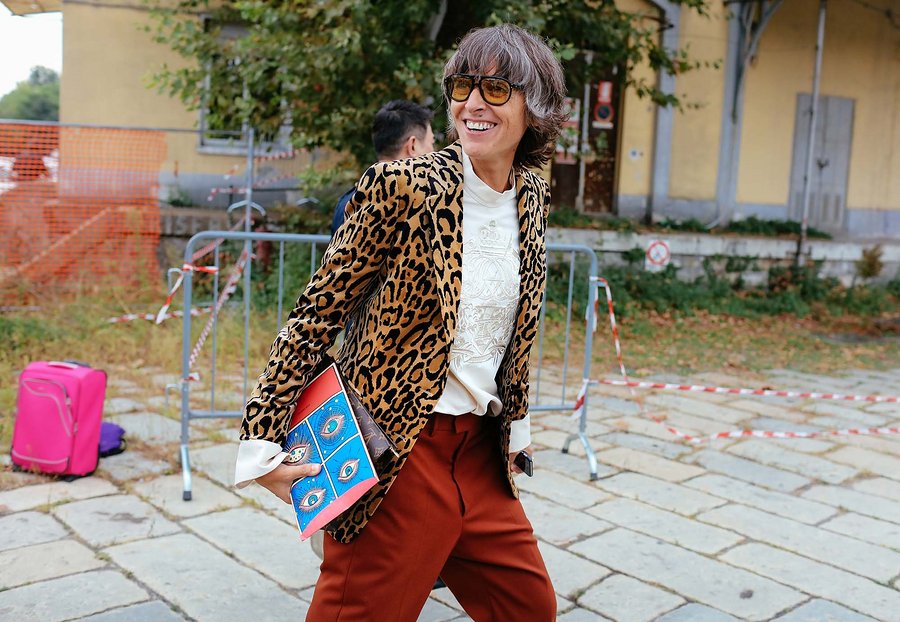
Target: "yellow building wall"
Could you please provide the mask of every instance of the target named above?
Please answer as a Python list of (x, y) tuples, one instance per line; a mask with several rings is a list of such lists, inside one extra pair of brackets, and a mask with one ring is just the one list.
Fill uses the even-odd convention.
[(714, 200), (716, 196), (717, 167), (724, 93), (724, 63), (727, 52), (727, 37), (728, 31), (727, 10), (720, 3), (714, 3), (707, 18), (687, 8), (681, 11), (679, 46), (687, 50), (691, 59), (709, 65), (678, 76), (676, 80), (676, 93), (683, 102), (683, 109), (673, 114), (672, 146), (669, 185), (669, 194), (672, 198), (692, 200)]
[[(197, 129), (198, 111), (188, 111), (180, 100), (159, 93), (149, 84), (153, 73), (165, 64), (172, 68), (182, 66), (185, 61), (167, 47), (153, 42), (152, 33), (155, 23), (139, 1), (132, 8), (117, 1), (110, 6), (101, 2), (90, 5), (65, 3), (63, 13), (63, 51), (64, 65), (60, 93), (61, 122), (122, 126)], [(245, 156), (200, 153), (198, 134), (167, 132), (168, 153), (163, 172), (174, 174), (203, 173), (221, 175), (228, 171), (244, 170)], [(276, 172), (282, 168), (294, 172), (309, 159), (301, 156), (294, 161), (267, 163), (266, 168)], [(144, 32), (144, 26), (150, 26), (151, 32)]]
[[(900, 209), (900, 125), (900, 36), (884, 15), (850, 2), (828, 3), (820, 90), (822, 95), (850, 98), (855, 101), (847, 200), (847, 208)], [(797, 93), (811, 93), (814, 68), (818, 4), (815, 0), (793, 0), (782, 5), (763, 34), (756, 63), (750, 69), (746, 82), (737, 199), (742, 204), (788, 204)]]
[[(622, 121), (618, 155), (619, 159), (617, 193), (624, 195), (649, 195), (651, 188), (651, 179), (655, 117), (655, 105), (648, 100), (639, 98), (632, 87), (625, 90), (622, 104), (623, 110), (619, 111)], [(655, 16), (659, 16), (659, 10), (644, 0), (617, 0), (616, 5), (622, 10), (637, 13), (648, 13)], [(642, 78), (651, 83), (655, 83), (655, 74), (648, 65), (644, 64), (633, 71), (635, 79)]]

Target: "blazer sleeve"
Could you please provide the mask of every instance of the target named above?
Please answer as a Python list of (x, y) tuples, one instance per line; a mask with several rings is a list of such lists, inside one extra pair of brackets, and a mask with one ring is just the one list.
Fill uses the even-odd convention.
[(245, 407), (240, 436), (242, 440), (258, 439), (282, 443), (286, 433), (292, 407), (298, 395), (311, 379), (327, 351), (385, 262), (391, 249), (398, 219), (403, 218), (409, 203), (406, 193), (405, 175), (397, 163), (380, 163), (368, 169), (359, 182), (346, 208), (347, 218), (326, 250), (320, 267), (313, 275), (272, 345), (268, 361)]

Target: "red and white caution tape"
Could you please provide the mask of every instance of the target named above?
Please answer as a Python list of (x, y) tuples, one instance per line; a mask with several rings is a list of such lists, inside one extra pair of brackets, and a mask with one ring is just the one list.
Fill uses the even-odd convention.
[(625, 386), (637, 388), (672, 390), (737, 395), (748, 395), (770, 397), (798, 398), (883, 403), (900, 403), (900, 396), (886, 395), (862, 395), (814, 392), (805, 392), (781, 390), (735, 388), (680, 384), (633, 381), (625, 381), (601, 379), (597, 383), (616, 386)]
[(214, 274), (218, 272), (218, 268), (210, 266), (197, 266), (185, 263), (179, 275), (168, 294), (164, 303), (158, 312), (156, 318), (156, 324), (160, 324), (164, 319), (177, 291), (183, 282), (185, 273), (194, 271)]
[[(243, 251), (238, 259), (230, 276), (225, 284), (213, 311), (213, 314), (204, 327), (190, 355), (188, 370), (192, 369), (203, 346), (222, 307), (230, 296), (236, 291), (236, 287), (239, 280), (249, 258), (247, 251)], [(185, 380), (191, 380), (190, 375)]]
[[(156, 322), (158, 318), (158, 314), (150, 313), (145, 314), (128, 314), (116, 317), (108, 318), (107, 323), (124, 323), (139, 320), (144, 320)], [(211, 307), (203, 307), (201, 308), (192, 308), (190, 312), (190, 316), (194, 317), (211, 312)], [(163, 320), (167, 320), (184, 316), (184, 312), (179, 310), (164, 315)]]
[[(206, 201), (212, 201), (219, 193), (243, 194), (247, 194), (248, 188), (245, 186), (240, 187), (231, 186), (227, 187), (215, 187), (211, 189)], [(293, 180), (297, 178), (297, 174), (285, 174), (262, 179), (255, 183), (255, 188), (261, 187), (278, 183), (282, 181)]]
[(628, 378), (624, 362), (620, 339), (615, 316), (612, 296), (608, 281), (600, 277), (591, 277), (591, 282), (595, 288), (594, 317), (592, 331), (596, 332), (598, 326), (599, 304), (599, 286), (603, 286), (607, 299), (609, 320), (614, 341), (617, 358), (621, 374), (625, 381), (628, 382)]
[[(190, 260), (195, 263), (200, 259), (215, 250), (224, 240), (224, 238), (217, 238), (193, 253)], [(245, 217), (241, 217), (235, 224), (230, 227), (228, 231), (235, 231), (243, 226), (245, 221)]]
[(299, 151), (295, 149), (291, 149), (286, 151), (282, 151), (264, 155), (255, 156), (254, 160), (261, 162), (268, 161), (272, 161), (292, 158), (299, 154)]
[[(876, 403), (900, 403), (900, 396), (886, 395), (861, 395), (820, 392), (808, 392), (780, 390), (719, 387), (700, 385), (630, 381), (626, 372), (613, 307), (612, 296), (608, 281), (600, 277), (590, 277), (595, 287), (604, 286), (607, 298), (611, 329), (615, 344), (617, 356), (623, 380), (602, 379), (598, 380), (584, 379), (573, 409), (572, 419), (583, 415), (586, 394), (590, 384), (602, 384), (614, 386), (627, 386), (634, 397), (634, 388), (686, 391), (734, 395), (831, 400)], [(810, 438), (830, 436), (900, 434), (900, 428), (890, 427), (831, 429), (808, 432), (759, 430), (746, 429), (725, 431), (706, 436), (695, 436), (668, 425), (664, 418), (650, 415), (652, 419), (663, 426), (672, 434), (688, 442), (697, 444), (719, 439), (752, 437), (757, 438)], [(593, 330), (597, 329), (597, 318), (599, 314), (599, 296), (595, 296)], [(639, 401), (643, 413), (643, 403)]]
[(214, 200), (217, 195), (221, 193), (238, 194), (246, 194), (247, 190), (246, 187), (240, 187), (230, 186), (228, 187), (217, 187), (211, 188), (210, 192), (207, 197), (207, 201), (210, 202)]
[(734, 438), (745, 438), (749, 437), (771, 439), (788, 439), (845, 436), (866, 435), (881, 435), (900, 434), (900, 427), (881, 427), (863, 428), (829, 429), (809, 432), (791, 431), (778, 431), (745, 429), (721, 432), (706, 436), (694, 436), (667, 425), (664, 420), (654, 418), (657, 422), (662, 424), (668, 431), (692, 444), (701, 444), (716, 440)]

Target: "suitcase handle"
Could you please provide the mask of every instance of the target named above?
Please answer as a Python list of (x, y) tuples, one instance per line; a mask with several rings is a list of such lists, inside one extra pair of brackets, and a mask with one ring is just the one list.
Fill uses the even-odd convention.
[(48, 361), (47, 364), (48, 365), (56, 367), (61, 367), (69, 369), (78, 369), (79, 365), (70, 362), (64, 361)]

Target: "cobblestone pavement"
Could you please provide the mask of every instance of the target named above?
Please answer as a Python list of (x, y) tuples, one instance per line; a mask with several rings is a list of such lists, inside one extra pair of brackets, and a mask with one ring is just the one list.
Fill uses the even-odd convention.
[[(587, 431), (600, 463), (598, 481), (590, 481), (584, 449), (574, 442), (568, 455), (559, 451), (574, 423), (562, 412), (533, 415), (537, 470), (533, 479), (520, 477), (522, 496), (558, 594), (560, 621), (685, 622), (776, 620), (783, 622), (900, 622), (900, 436), (852, 436), (789, 440), (729, 439), (699, 446), (684, 444), (640, 411), (627, 389), (596, 388), (591, 393)], [(131, 443), (126, 453), (102, 460), (97, 475), (66, 484), (6, 470), (0, 475), (0, 619), (17, 621), (157, 622), (303, 619), (317, 577), (318, 558), (296, 535), (290, 508), (256, 486), (238, 491), (229, 487), (236, 447), (236, 421), (218, 420), (192, 424), (193, 502), (183, 502), (177, 455), (178, 422), (162, 407), (162, 385), (171, 379), (154, 371), (140, 384), (122, 379), (112, 370), (106, 413), (128, 430)], [(777, 431), (900, 425), (900, 405), (758, 398), (692, 393), (641, 393), (646, 409), (686, 432), (702, 435), (743, 426)], [(832, 378), (773, 369), (759, 387), (900, 395), (900, 368), (886, 372), (852, 370)], [(420, 621), (468, 620), (447, 589), (433, 592)], [(748, 379), (719, 373), (659, 380), (746, 387)], [(545, 376), (542, 389), (555, 388)]]

